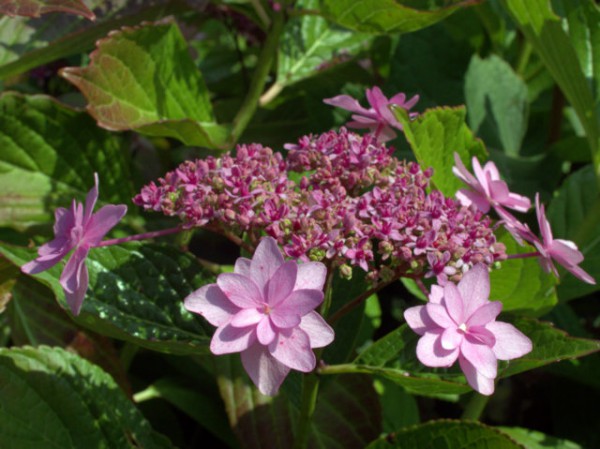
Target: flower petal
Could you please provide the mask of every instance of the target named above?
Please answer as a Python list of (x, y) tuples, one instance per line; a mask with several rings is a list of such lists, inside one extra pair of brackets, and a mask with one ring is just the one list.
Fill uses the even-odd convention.
[(444, 298), (443, 302), (447, 311), (448, 315), (452, 318), (455, 326), (461, 325), (464, 321), (464, 303), (462, 298), (461, 293), (458, 289), (455, 284), (451, 283), (447, 283), (444, 287)]
[(457, 152), (454, 152), (454, 157), (455, 165), (452, 169), (454, 175), (458, 177), (462, 181), (473, 189), (478, 190), (480, 187), (479, 183), (473, 175), (465, 166)]
[(239, 257), (236, 261), (234, 267), (234, 273), (240, 274), (249, 278), (251, 278), (251, 269), (250, 271), (251, 264), (251, 260), (247, 258), (243, 257)]
[(262, 292), (264, 291), (265, 287), (275, 272), (284, 262), (283, 257), (275, 240), (271, 237), (264, 237), (256, 249), (252, 259), (250, 269), (252, 274), (251, 278)]
[(327, 270), (324, 264), (320, 262), (307, 262), (299, 265), (295, 284), (293, 290), (308, 289), (323, 290), (327, 274)]
[(462, 355), (459, 359), (459, 363), (462, 370), (470, 386), (476, 391), (483, 395), (490, 396), (494, 391), (494, 378), (489, 378), (484, 376), (476, 370), (474, 366), (465, 358)]
[(297, 313), (292, 310), (281, 310), (280, 308), (276, 308), (268, 315), (272, 323), (278, 328), (289, 328), (296, 327), (300, 324), (301, 320), (301, 315)]
[(444, 349), (441, 344), (441, 333), (436, 333), (426, 332), (418, 341), (416, 352), (418, 359), (425, 365), (431, 367), (449, 367), (455, 362), (459, 354), (459, 349), (449, 350)]
[(301, 322), (299, 326), (304, 332), (306, 332), (309, 338), (311, 348), (320, 348), (329, 345), (334, 339), (335, 334), (331, 327), (318, 313), (313, 311), (301, 317)]
[(444, 294), (444, 288), (438, 285), (434, 284), (431, 287), (430, 291), (429, 300), (430, 303), (441, 304)]
[(210, 344), (210, 349), (212, 353), (216, 355), (232, 353), (244, 351), (256, 341), (256, 333), (254, 327), (239, 328), (233, 327), (228, 323), (216, 329)]
[(473, 326), (483, 326), (490, 322), (495, 320), (500, 313), (502, 309), (502, 303), (498, 301), (488, 302), (484, 304), (474, 311), (468, 319), (466, 323), (469, 328)]
[(361, 115), (370, 114), (368, 110), (362, 107), (357, 100), (353, 98), (348, 95), (339, 95), (334, 97), (322, 100), (324, 103), (332, 106), (341, 108)]
[(458, 289), (465, 305), (465, 316), (468, 317), (476, 310), (488, 301), (490, 289), (490, 284), (488, 268), (484, 264), (480, 263), (472, 267), (468, 272), (464, 274), (458, 285)]
[(258, 324), (265, 316), (265, 315), (254, 308), (250, 308), (246, 309), (243, 309), (236, 313), (231, 319), (230, 324), (235, 327), (240, 328), (251, 326)]
[(269, 351), (278, 361), (291, 368), (304, 372), (310, 372), (316, 367), (316, 358), (311, 348), (309, 336), (304, 331), (298, 328), (282, 330), (278, 335), (276, 339), (269, 345)]
[(472, 203), (479, 210), (484, 213), (489, 212), (491, 205), (487, 197), (483, 194), (477, 191), (465, 189), (460, 189), (455, 195), (462, 205), (466, 206), (470, 206)]
[(475, 326), (469, 328), (468, 333), (471, 339), (478, 344), (482, 344), (491, 348), (495, 345), (496, 341), (495, 335), (484, 326)]
[(232, 303), (216, 284), (207, 284), (186, 297), (184, 301), (184, 307), (191, 312), (201, 315), (211, 324), (218, 327), (223, 325), (229, 321), (233, 316), (241, 310), (241, 309)]
[(98, 174), (94, 172), (94, 186), (88, 193), (86, 197), (85, 206), (83, 213), (83, 217), (82, 224), (85, 229), (92, 215), (99, 193), (99, 183)]
[(445, 329), (441, 336), (441, 344), (444, 349), (449, 350), (454, 350), (459, 346), (463, 339), (463, 333), (459, 332), (457, 328), (453, 327)]
[(481, 374), (488, 378), (495, 378), (497, 374), (497, 360), (491, 348), (477, 341), (467, 333), (461, 344), (460, 349), (462, 354), (476, 369)]
[(276, 333), (271, 324), (271, 320), (268, 316), (264, 316), (261, 321), (257, 324), (256, 329), (256, 334), (259, 342), (263, 345), (268, 345), (273, 342), (276, 336)]
[(95, 245), (101, 241), (104, 237), (123, 217), (127, 211), (127, 207), (124, 205), (108, 205), (103, 207), (96, 213), (92, 215), (86, 226), (83, 238), (85, 242), (89, 243), (91, 245)]
[(282, 314), (288, 313), (289, 314), (297, 314), (302, 316), (312, 311), (322, 303), (324, 296), (322, 291), (310, 289), (294, 290), (289, 297), (281, 303), (279, 305), (275, 310)]
[(241, 308), (254, 308), (259, 307), (264, 304), (264, 299), (257, 285), (250, 279), (242, 275), (234, 273), (222, 273), (217, 278), (217, 284), (221, 290), (232, 303)]
[(533, 346), (531, 340), (514, 326), (508, 323), (500, 322), (487, 323), (485, 327), (495, 335), (496, 342), (492, 349), (494, 353), (499, 360), (509, 360), (517, 358), (531, 352)]
[(422, 335), (426, 332), (441, 328), (429, 317), (427, 311), (426, 306), (416, 306), (408, 309), (404, 311), (404, 317), (409, 327), (418, 334)]
[(425, 307), (428, 315), (437, 325), (444, 329), (450, 327), (455, 327), (458, 325), (454, 321), (449, 315), (446, 308), (443, 305), (439, 304), (428, 303)]
[(262, 394), (272, 396), (276, 394), (285, 378), (291, 369), (278, 361), (269, 353), (268, 348), (259, 344), (254, 344), (246, 350), (241, 353), (241, 358), (244, 368), (253, 382)]
[(73, 314), (78, 316), (88, 285), (88, 273), (85, 261), (89, 251), (88, 247), (83, 246), (77, 248), (72, 255), (66, 265), (60, 277), (60, 283), (65, 292), (66, 300)]
[(273, 274), (266, 286), (267, 296), (267, 302), (270, 306), (275, 307), (279, 304), (287, 300), (288, 296), (292, 293), (297, 278), (298, 264), (294, 261), (287, 261), (282, 264)]

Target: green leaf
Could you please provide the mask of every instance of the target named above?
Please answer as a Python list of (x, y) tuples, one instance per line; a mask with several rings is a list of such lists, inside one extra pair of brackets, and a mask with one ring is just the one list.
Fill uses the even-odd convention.
[(498, 429), (512, 438), (512, 439), (521, 444), (528, 449), (546, 449), (550, 448), (555, 449), (584, 449), (579, 445), (567, 440), (553, 437), (538, 431), (516, 427), (499, 427)]
[(80, 0), (4, 0), (0, 2), (0, 14), (5, 14), (9, 16), (17, 16), (38, 17), (42, 14), (54, 12), (61, 12), (74, 14), (83, 16), (91, 20), (95, 20), (95, 14)]
[(38, 224), (44, 224), (52, 219), (55, 207), (69, 204), (73, 198), (83, 199), (94, 183), (94, 172), (98, 173), (100, 180), (100, 200), (115, 203), (129, 203), (133, 193), (128, 166), (124, 158), (123, 143), (121, 138), (98, 128), (88, 115), (62, 105), (47, 96), (24, 96), (13, 93), (5, 93), (0, 98), (0, 145), (3, 149), (0, 155), (0, 226), (8, 226), (21, 229)]
[(370, 444), (366, 449), (462, 449), (466, 448), (473, 449), (526, 449), (507, 435), (495, 428), (477, 422), (452, 420), (438, 420), (412, 427), (406, 428), (389, 435)]
[[(506, 153), (512, 155), (518, 155), (527, 128), (528, 112), (528, 91), (527, 86), (524, 82), (513, 70), (510, 65), (498, 56), (492, 55), (486, 59), (482, 59), (477, 55), (473, 55), (469, 68), (465, 76), (465, 94), (469, 126), (475, 133), (479, 133), (489, 146), (494, 141), (498, 141)], [(488, 137), (487, 128), (490, 128)]]
[(574, 358), (581, 357), (596, 352), (600, 350), (600, 341), (582, 338), (573, 337), (561, 330), (554, 328), (551, 323), (540, 322), (532, 319), (520, 318), (513, 323), (517, 328), (531, 339), (533, 343), (533, 351), (518, 359), (507, 362), (504, 369), (499, 369), (499, 377), (505, 377), (560, 361), (569, 358)]
[(191, 59), (186, 42), (174, 21), (168, 20), (135, 27), (128, 27), (113, 32), (106, 38), (98, 41), (96, 50), (92, 53), (90, 65), (84, 68), (74, 67), (65, 68), (61, 72), (62, 76), (79, 88), (88, 100), (88, 110), (97, 120), (99, 125), (110, 130), (134, 130), (146, 135), (177, 138), (188, 145), (216, 148), (224, 142), (228, 134), (228, 128), (216, 124), (204, 80)]
[[(284, 393), (272, 398), (261, 395), (249, 379), (243, 369), (238, 354), (230, 356), (220, 356), (215, 359), (218, 385), (226, 407), (231, 426), (246, 449), (287, 449), (293, 446), (293, 430), (298, 419), (298, 412), (286, 398)], [(361, 449), (381, 432), (381, 413), (378, 398), (368, 377), (355, 375), (342, 377), (334, 382), (323, 382), (312, 421), (312, 433), (309, 440), (309, 447), (320, 449)]]
[(567, 34), (563, 28), (560, 20), (552, 10), (550, 0), (532, 0), (525, 3), (520, 0), (502, 0), (503, 4), (516, 21), (524, 35), (526, 36), (567, 99), (573, 107), (585, 130), (589, 144), (596, 171), (600, 173), (600, 149), (599, 144), (600, 132), (594, 99), (580, 65), (577, 54)]
[(420, 422), (419, 409), (416, 398), (412, 395), (408, 393), (399, 385), (384, 378), (374, 380), (374, 386), (379, 395), (382, 409), (383, 423), (383, 431), (387, 433), (391, 432), (403, 427), (417, 424)]
[(464, 107), (450, 108), (446, 107), (427, 110), (416, 119), (411, 121), (403, 109), (395, 109), (396, 115), (403, 125), (406, 138), (419, 163), (423, 169), (430, 167), (434, 169), (432, 180), (436, 187), (446, 196), (453, 196), (458, 189), (464, 187), (462, 183), (452, 172), (452, 168), (455, 164), (454, 159), (454, 152), (458, 153), (467, 167), (473, 155), (482, 160), (487, 159), (487, 153), (483, 144), (479, 139), (475, 138), (472, 132), (465, 123), (466, 112)]
[(230, 447), (235, 448), (238, 446), (229, 428), (227, 418), (224, 413), (222, 404), (218, 400), (218, 396), (215, 398), (210, 397), (193, 385), (189, 385), (185, 378), (161, 378), (144, 391), (145, 399), (157, 398), (161, 398), (167, 401), (180, 410), (192, 417), (195, 421), (224, 442)]
[[(277, 75), (277, 83), (282, 86), (288, 85), (307, 77), (321, 70), (334, 59), (338, 57), (346, 58), (356, 53), (370, 40), (368, 35), (341, 29), (330, 25), (324, 18), (314, 15), (306, 15), (291, 19), (285, 26), (280, 40)], [(298, 6), (307, 9), (316, 9), (319, 0), (305, 0), (298, 2)]]
[[(183, 306), (183, 299), (194, 290), (214, 280), (212, 276), (207, 274), (192, 256), (165, 245), (137, 244), (96, 248), (92, 250), (86, 262), (90, 279), (89, 288), (79, 316), (73, 318), (77, 323), (100, 334), (132, 342), (152, 350), (178, 354), (207, 353), (209, 338), (205, 329), (209, 327), (202, 318), (187, 311)], [(34, 277), (51, 288), (62, 308), (68, 310), (63, 291), (59, 279), (62, 268), (60, 264)], [(0, 245), (0, 253), (20, 267), (37, 255), (34, 250), (6, 245)]]
[(167, 439), (153, 432), (148, 422), (121, 391), (112, 378), (98, 367), (62, 349), (45, 347), (26, 348), (0, 349), (0, 418), (3, 424), (0, 428), (0, 443), (2, 447), (24, 449), (51, 448), (64, 449), (90, 447), (131, 448), (135, 447), (154, 448), (172, 448)]
[(323, 14), (335, 23), (354, 30), (371, 33), (409, 33), (429, 26), (447, 17), (462, 8), (478, 3), (478, 0), (464, 0), (445, 2), (449, 5), (429, 10), (423, 10), (403, 5), (400, 1), (390, 0), (321, 0)]
[[(552, 200), (548, 208), (547, 215), (552, 227), (554, 238), (558, 238), (575, 241), (586, 259), (579, 265), (598, 281), (600, 280), (600, 229), (599, 190), (592, 167), (589, 165), (572, 174), (566, 179), (558, 193)], [(584, 296), (598, 290), (599, 286), (585, 283), (558, 266), (562, 279), (558, 287), (559, 300), (565, 301)]]
[[(490, 300), (500, 300), (503, 304), (503, 312), (512, 312), (528, 316), (539, 317), (549, 312), (558, 301), (555, 289), (556, 280), (553, 276), (544, 272), (536, 258), (531, 258), (512, 259), (503, 261), (501, 269), (492, 270), (490, 274), (490, 281), (491, 287)], [(535, 248), (528, 245), (520, 246), (508, 232), (503, 232), (498, 241), (506, 246), (506, 253), (510, 255), (535, 252)]]

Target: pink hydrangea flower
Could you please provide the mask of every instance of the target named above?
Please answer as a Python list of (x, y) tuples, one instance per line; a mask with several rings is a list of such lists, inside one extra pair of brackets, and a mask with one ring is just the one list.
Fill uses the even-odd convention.
[(590, 284), (595, 284), (595, 279), (578, 266), (583, 260), (584, 256), (578, 249), (574, 242), (560, 239), (554, 239), (550, 225), (546, 217), (544, 205), (539, 202), (539, 194), (536, 194), (536, 212), (541, 235), (541, 241), (536, 238), (530, 240), (536, 247), (540, 254), (540, 263), (546, 272), (552, 272), (558, 277), (558, 272), (553, 263), (553, 259), (579, 279)]
[[(409, 111), (419, 100), (418, 94), (414, 96), (407, 102), (405, 93), (399, 93), (389, 99), (384, 95), (379, 87), (374, 87), (366, 90), (366, 95), (370, 108), (368, 109), (362, 107), (357, 100), (347, 95), (339, 95), (335, 97), (323, 100), (326, 104), (344, 109), (354, 113), (352, 117), (353, 120), (346, 125), (352, 128), (369, 128), (377, 137), (380, 142), (384, 142), (394, 139), (397, 135), (393, 128), (402, 130), (402, 126), (390, 109), (391, 104)], [(411, 113), (411, 118), (416, 117), (417, 113)]]
[(316, 359), (312, 348), (324, 347), (333, 341), (334, 331), (314, 309), (323, 302), (323, 288), (326, 277), (326, 266), (318, 262), (309, 262), (298, 265), (296, 261), (285, 261), (274, 238), (266, 237), (261, 240), (252, 259), (240, 258), (236, 261), (234, 273), (225, 273), (218, 275), (216, 283), (204, 286), (186, 298), (184, 304), (187, 309), (203, 316), (217, 328), (211, 341), (210, 348), (215, 355), (240, 352), (243, 366), (256, 386), (264, 395), (275, 395), (291, 368), (307, 373), (315, 369)]
[(488, 300), (490, 285), (488, 269), (484, 264), (477, 264), (463, 276), (458, 285), (449, 282), (443, 287), (433, 284), (428, 304), (407, 309), (404, 315), (409, 326), (421, 336), (417, 345), (417, 357), (425, 365), (431, 367), (450, 367), (458, 359), (461, 368), (470, 386), (483, 395), (491, 395), (494, 390), (494, 380), (497, 375), (497, 360), (512, 360), (532, 351), (532, 341), (512, 325), (495, 320), (503, 307), (499, 301), (492, 302)]
[(458, 154), (454, 153), (456, 166), (453, 167), (453, 173), (466, 184), (471, 188), (469, 189), (461, 189), (456, 193), (456, 197), (460, 200), (463, 205), (468, 206), (472, 204), (476, 206), (481, 212), (487, 213), (493, 206), (501, 215), (504, 207), (522, 212), (527, 212), (531, 206), (531, 201), (526, 197), (510, 192), (506, 183), (500, 179), (500, 175), (496, 166), (493, 162), (489, 161), (482, 167), (477, 159), (473, 157), (472, 161), (475, 177), (468, 171), (462, 162)]
[(88, 286), (88, 271), (84, 261), (90, 249), (100, 243), (104, 236), (122, 219), (128, 208), (124, 205), (108, 205), (101, 208), (97, 213), (92, 213), (98, 197), (98, 175), (94, 174), (95, 184), (87, 195), (85, 205), (74, 200), (70, 210), (63, 208), (57, 208), (55, 212), (54, 239), (38, 248), (39, 257), (21, 267), (22, 271), (28, 274), (37, 274), (54, 266), (69, 253), (74, 250), (61, 274), (60, 281), (64, 291), (67, 303), (74, 315), (78, 315)]

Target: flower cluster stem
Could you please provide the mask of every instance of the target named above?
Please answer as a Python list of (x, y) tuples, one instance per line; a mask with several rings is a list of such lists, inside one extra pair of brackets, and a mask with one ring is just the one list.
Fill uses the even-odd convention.
[(317, 399), (320, 380), (317, 374), (312, 373), (303, 376), (303, 385), (302, 398), (299, 421), (297, 427), (293, 449), (306, 449), (310, 437), (312, 417), (316, 406)]
[(278, 12), (274, 16), (271, 28), (258, 59), (254, 73), (245, 99), (233, 121), (233, 126), (229, 140), (229, 146), (233, 147), (237, 142), (250, 121), (255, 112), (257, 107), (278, 49), (279, 40), (284, 24), (284, 17), (283, 12)]
[(136, 241), (150, 239), (163, 236), (180, 232), (183, 230), (179, 225), (178, 227), (163, 230), (144, 233), (121, 238), (106, 240), (99, 243), (94, 247), (102, 247), (115, 245), (132, 241)]
[(485, 396), (478, 393), (474, 391), (468, 401), (461, 417), (461, 419), (470, 420), (479, 420), (489, 400), (490, 396)]

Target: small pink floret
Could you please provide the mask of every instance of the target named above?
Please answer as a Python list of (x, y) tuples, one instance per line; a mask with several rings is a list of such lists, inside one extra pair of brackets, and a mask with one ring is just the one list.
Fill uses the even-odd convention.
[(531, 206), (531, 201), (526, 197), (510, 192), (506, 183), (501, 180), (499, 172), (496, 166), (493, 162), (489, 161), (482, 167), (477, 159), (473, 156), (472, 163), (475, 176), (468, 171), (462, 162), (459, 155), (455, 152), (454, 156), (456, 165), (453, 168), (453, 173), (470, 188), (468, 189), (461, 189), (456, 193), (456, 197), (460, 200), (463, 205), (468, 206), (472, 204), (483, 213), (487, 213), (493, 206), (501, 215), (504, 207), (521, 212), (527, 212)]
[(483, 395), (491, 395), (494, 391), (494, 380), (497, 375), (497, 360), (509, 360), (523, 356), (532, 350), (532, 341), (511, 324), (495, 321), (502, 308), (502, 303), (489, 301), (490, 286), (488, 268), (483, 264), (477, 264), (463, 276), (458, 285), (448, 282), (443, 286), (433, 285), (428, 304), (407, 309), (404, 315), (408, 325), (421, 336), (417, 345), (417, 356), (424, 365), (431, 367), (451, 367), (457, 360), (470, 386)]
[(61, 274), (60, 282), (65, 293), (66, 301), (74, 315), (79, 314), (88, 285), (88, 271), (84, 261), (90, 249), (100, 243), (104, 237), (122, 218), (128, 209), (125, 205), (109, 205), (102, 207), (98, 212), (92, 213), (99, 195), (98, 184), (98, 175), (94, 174), (95, 185), (88, 193), (84, 205), (73, 200), (71, 209), (57, 208), (55, 212), (55, 223), (54, 227), (55, 239), (41, 246), (38, 250), (39, 257), (21, 267), (22, 271), (28, 274), (37, 274), (54, 266), (70, 252), (74, 250)]
[[(389, 107), (394, 106), (402, 108), (408, 111), (418, 102), (420, 96), (416, 95), (407, 101), (405, 93), (399, 93), (389, 99), (385, 96), (379, 87), (375, 87), (366, 90), (366, 96), (370, 107), (369, 109), (363, 108), (357, 100), (347, 95), (339, 95), (335, 97), (324, 100), (324, 103), (347, 110), (353, 113), (351, 122), (346, 125), (352, 128), (368, 128), (376, 134), (379, 142), (385, 142), (394, 139), (397, 135), (394, 129), (402, 130), (402, 126)], [(411, 117), (417, 116), (413, 113)]]
[(266, 237), (261, 240), (252, 259), (238, 258), (233, 273), (225, 273), (218, 276), (216, 283), (204, 286), (186, 298), (183, 305), (190, 311), (202, 315), (217, 328), (211, 342), (210, 349), (215, 355), (240, 352), (243, 366), (256, 386), (264, 395), (275, 395), (291, 368), (308, 373), (315, 368), (316, 360), (313, 349), (323, 347), (331, 343), (334, 337), (334, 331), (314, 309), (323, 302), (323, 289), (327, 272), (325, 265), (319, 262), (309, 262), (298, 265), (295, 261), (285, 261), (274, 238)]

